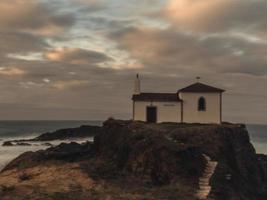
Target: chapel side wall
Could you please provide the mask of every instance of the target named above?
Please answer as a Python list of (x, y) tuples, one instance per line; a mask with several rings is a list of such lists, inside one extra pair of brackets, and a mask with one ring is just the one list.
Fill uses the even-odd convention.
[[(183, 121), (186, 123), (217, 123), (217, 124), (221, 123), (221, 94), (219, 93), (180, 93), (180, 96), (183, 100)], [(198, 101), (200, 97), (204, 97), (206, 101), (206, 111), (198, 111)]]
[(157, 107), (157, 121), (158, 123), (165, 122), (175, 122), (180, 123), (181, 121), (181, 103), (179, 102), (151, 102), (137, 101), (132, 103), (134, 103), (134, 120), (137, 121), (146, 121), (146, 110), (147, 106), (153, 106)]

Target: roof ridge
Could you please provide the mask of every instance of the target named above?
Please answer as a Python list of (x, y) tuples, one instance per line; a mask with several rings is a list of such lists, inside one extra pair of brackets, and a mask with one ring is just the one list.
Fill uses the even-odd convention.
[(181, 92), (206, 92), (210, 93), (221, 92), (221, 93), (225, 91), (225, 90), (212, 86), (199, 82), (195, 83), (194, 83), (190, 85), (179, 90), (178, 89), (178, 93)]

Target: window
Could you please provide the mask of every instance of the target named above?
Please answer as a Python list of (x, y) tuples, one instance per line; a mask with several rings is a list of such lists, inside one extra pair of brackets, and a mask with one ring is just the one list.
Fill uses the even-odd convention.
[(204, 97), (200, 97), (198, 101), (198, 111), (206, 111), (206, 101)]

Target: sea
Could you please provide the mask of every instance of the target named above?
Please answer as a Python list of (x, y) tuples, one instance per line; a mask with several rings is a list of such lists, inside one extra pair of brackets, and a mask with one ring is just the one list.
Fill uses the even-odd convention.
[[(31, 142), (31, 146), (1, 146), (6, 141), (11, 140), (28, 139), (33, 138), (41, 134), (54, 131), (65, 128), (73, 128), (78, 127), (82, 125), (96, 125), (101, 126), (103, 122), (101, 121), (0, 121), (0, 171), (7, 164), (12, 160), (21, 154), (28, 151), (35, 151), (45, 149), (49, 147), (42, 142)], [(53, 145), (57, 145), (63, 142), (68, 143), (72, 142), (72, 141), (80, 143), (87, 141), (93, 141), (93, 138), (83, 138), (85, 139), (67, 140), (61, 140), (50, 142)]]
[[(0, 170), (9, 162), (21, 154), (28, 151), (35, 151), (48, 148), (44, 143), (40, 142), (36, 142), (29, 146), (2, 146), (3, 142), (10, 140), (27, 139), (32, 138), (38, 136), (43, 133), (49, 132), (64, 128), (71, 128), (78, 127), (82, 125), (96, 125), (101, 126), (103, 122), (101, 121), (0, 121)], [(263, 125), (247, 124), (247, 128), (250, 135), (251, 141), (255, 148), (257, 153), (266, 154), (267, 156), (267, 125)], [(80, 143), (87, 141), (93, 141), (93, 138), (86, 138), (82, 140), (74, 140), (54, 141), (49, 143), (56, 145), (62, 142), (68, 143), (74, 141)]]

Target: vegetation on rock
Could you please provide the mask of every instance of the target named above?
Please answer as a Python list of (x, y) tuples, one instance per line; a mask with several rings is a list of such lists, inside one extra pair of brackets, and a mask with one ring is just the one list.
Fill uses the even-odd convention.
[[(229, 200), (260, 200), (266, 199), (266, 159), (264, 155), (258, 156), (250, 142), (248, 133), (243, 125), (226, 124), (220, 125), (178, 124), (171, 123), (157, 124), (149, 124), (141, 122), (123, 121), (109, 119), (95, 137), (94, 143), (77, 144), (77, 143), (64, 144), (41, 151), (24, 153), (7, 165), (0, 175), (0, 185), (5, 185), (12, 188), (12, 192), (2, 191), (2, 200), (8, 200), (14, 198), (19, 194), (28, 199), (71, 199), (75, 200), (96, 199), (127, 200), (140, 199), (162, 200), (171, 199), (195, 199), (199, 178), (204, 172), (207, 163), (203, 155), (207, 155), (218, 163), (211, 180), (211, 192), (208, 199)], [(26, 180), (21, 182), (21, 174), (26, 174)], [(50, 184), (55, 184), (59, 187), (54, 187)]]

